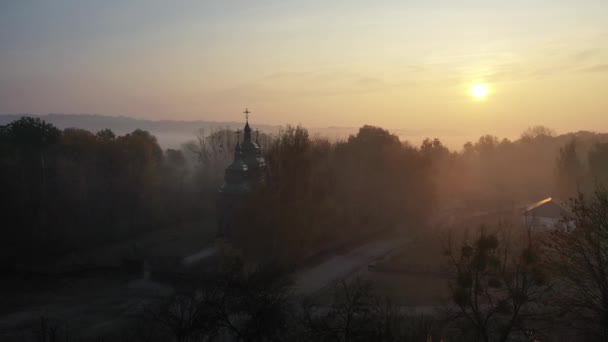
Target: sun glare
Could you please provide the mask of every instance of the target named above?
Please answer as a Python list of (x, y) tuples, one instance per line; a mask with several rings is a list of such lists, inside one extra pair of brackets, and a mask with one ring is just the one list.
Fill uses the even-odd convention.
[(479, 100), (483, 99), (487, 96), (489, 92), (489, 87), (485, 84), (474, 84), (471, 88), (470, 92), (472, 97)]

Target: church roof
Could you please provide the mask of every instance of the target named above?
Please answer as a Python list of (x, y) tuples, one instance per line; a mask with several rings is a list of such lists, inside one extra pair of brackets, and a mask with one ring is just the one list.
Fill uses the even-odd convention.
[(248, 171), (248, 167), (246, 163), (244, 162), (243, 157), (241, 146), (237, 140), (237, 142), (235, 148), (234, 159), (232, 163), (227, 167), (227, 170)]
[(225, 177), (225, 183), (220, 192), (241, 192), (248, 191), (252, 182), (257, 183), (263, 176), (262, 172), (265, 167), (265, 162), (260, 150), (258, 144), (252, 141), (251, 136), (252, 129), (249, 124), (248, 119), (249, 110), (246, 110), (247, 119), (244, 129), (244, 138), (241, 144), (238, 140), (235, 147), (234, 158), (233, 162), (226, 168)]
[(239, 159), (235, 159), (227, 168), (227, 170), (241, 171), (245, 171), (244, 172), (248, 171), (248, 166), (240, 157)]

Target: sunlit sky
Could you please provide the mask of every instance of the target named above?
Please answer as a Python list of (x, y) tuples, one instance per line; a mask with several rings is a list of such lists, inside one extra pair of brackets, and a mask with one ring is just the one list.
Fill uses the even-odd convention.
[[(244, 1), (100, 1), (0, 1), (0, 113), (93, 113), (153, 119), (196, 119), (220, 121), (242, 120), (244, 106), (253, 110), (252, 121), (269, 124), (301, 123), (306, 126), (358, 126), (370, 123), (392, 129), (409, 129), (439, 136), (478, 136), (484, 132), (513, 138), (528, 126), (542, 124), (561, 132), (583, 129), (608, 132), (608, 0), (449, 1), (337, 1)], [(471, 86), (486, 83), (490, 92), (483, 100), (471, 97)]]

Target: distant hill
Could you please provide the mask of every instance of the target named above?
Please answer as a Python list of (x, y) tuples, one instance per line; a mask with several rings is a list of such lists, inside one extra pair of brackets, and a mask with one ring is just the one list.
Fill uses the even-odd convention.
[[(165, 148), (171, 148), (181, 146), (179, 145), (194, 138), (196, 132), (200, 129), (211, 131), (219, 128), (242, 129), (243, 122), (218, 122), (198, 120), (192, 121), (154, 120), (137, 119), (123, 116), (113, 116), (82, 114), (54, 114), (42, 115), (20, 114), (8, 114), (4, 115), (0, 115), (0, 125), (4, 125), (24, 116), (30, 116), (39, 117), (61, 129), (70, 128), (79, 128), (88, 130), (94, 132), (104, 129), (110, 129), (120, 136), (138, 129), (147, 130), (156, 136), (161, 146)], [(254, 128), (264, 132), (271, 133), (278, 132), (280, 126), (264, 125), (259, 125), (255, 124)]]
[[(176, 120), (153, 120), (139, 119), (122, 116), (112, 116), (92, 114), (53, 114), (43, 115), (21, 114), (0, 114), (0, 125), (4, 125), (24, 116), (30, 116), (39, 117), (61, 129), (73, 127), (84, 129), (94, 132), (108, 128), (120, 136), (138, 129), (146, 130), (155, 135), (163, 148), (176, 148), (186, 141), (194, 139), (196, 132), (200, 129), (210, 132), (216, 129), (225, 128), (234, 130), (243, 128), (243, 122), (222, 122), (199, 120), (186, 121)], [(402, 141), (407, 140), (417, 147), (425, 137), (438, 137), (445, 145), (454, 150), (460, 150), (464, 142), (469, 141), (475, 142), (479, 136), (469, 136), (456, 130), (425, 130), (389, 128), (391, 132), (399, 136)], [(582, 150), (586, 150), (594, 143), (608, 141), (608, 134), (583, 131), (562, 134), (553, 138), (548, 143), (558, 150), (563, 145), (574, 138), (581, 144)], [(320, 136), (332, 139), (344, 139), (358, 131), (359, 127), (332, 127), (306, 127), (312, 136)], [(276, 125), (259, 124), (254, 121), (252, 125), (254, 129), (258, 129), (262, 132), (273, 134), (279, 132), (282, 126)]]
[[(187, 121), (173, 120), (154, 120), (138, 119), (122, 116), (112, 116), (92, 114), (53, 114), (43, 115), (21, 114), (0, 114), (0, 125), (4, 125), (24, 116), (30, 116), (39, 117), (61, 129), (73, 127), (84, 129), (94, 132), (108, 128), (120, 135), (129, 133), (138, 128), (149, 131), (156, 136), (162, 148), (174, 148), (189, 140), (193, 139), (196, 132), (201, 128), (209, 132), (217, 128), (242, 129), (244, 122), (221, 122), (198, 120)], [(407, 140), (418, 146), (425, 137), (440, 137), (443, 142), (450, 147), (458, 149), (468, 138), (456, 131), (438, 131), (430, 132), (421, 130), (388, 128), (391, 132), (397, 135), (403, 140)], [(358, 131), (359, 127), (347, 127), (331, 126), (329, 127), (306, 127), (312, 136), (322, 136), (332, 140), (344, 139)], [(259, 124), (254, 121), (252, 127), (266, 133), (277, 133), (282, 127), (278, 125)]]
[[(120, 136), (138, 129), (146, 130), (155, 135), (163, 148), (174, 148), (189, 140), (194, 139), (196, 132), (200, 129), (210, 132), (216, 129), (225, 128), (236, 130), (243, 128), (244, 122), (221, 122), (198, 120), (187, 121), (175, 120), (153, 120), (139, 119), (122, 116), (112, 116), (92, 114), (53, 114), (43, 115), (21, 114), (0, 114), (0, 125), (4, 125), (25, 116), (39, 117), (61, 129), (70, 128), (80, 128), (95, 132), (104, 129), (110, 129)], [(332, 139), (338, 139), (345, 138), (358, 131), (358, 127), (333, 127), (307, 128), (312, 136), (318, 135)], [(262, 132), (273, 134), (279, 132), (282, 126), (262, 124), (252, 122), (253, 129), (258, 129)]]

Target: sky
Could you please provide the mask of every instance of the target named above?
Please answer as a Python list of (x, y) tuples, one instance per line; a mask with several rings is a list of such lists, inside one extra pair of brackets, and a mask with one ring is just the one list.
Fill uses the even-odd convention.
[[(267, 124), (300, 124), (310, 127), (356, 127), (367, 124), (460, 142), (488, 133), (513, 139), (529, 126), (546, 125), (559, 133), (577, 130), (608, 131), (608, 0), (531, 0), (359, 1), (355, 0), (259, 1), (53, 0), (0, 0), (0, 113), (93, 113), (151, 119), (242, 121), (244, 107), (250, 108), (252, 121)], [(472, 98), (469, 91), (474, 84), (486, 84), (490, 93), (483, 99)]]

